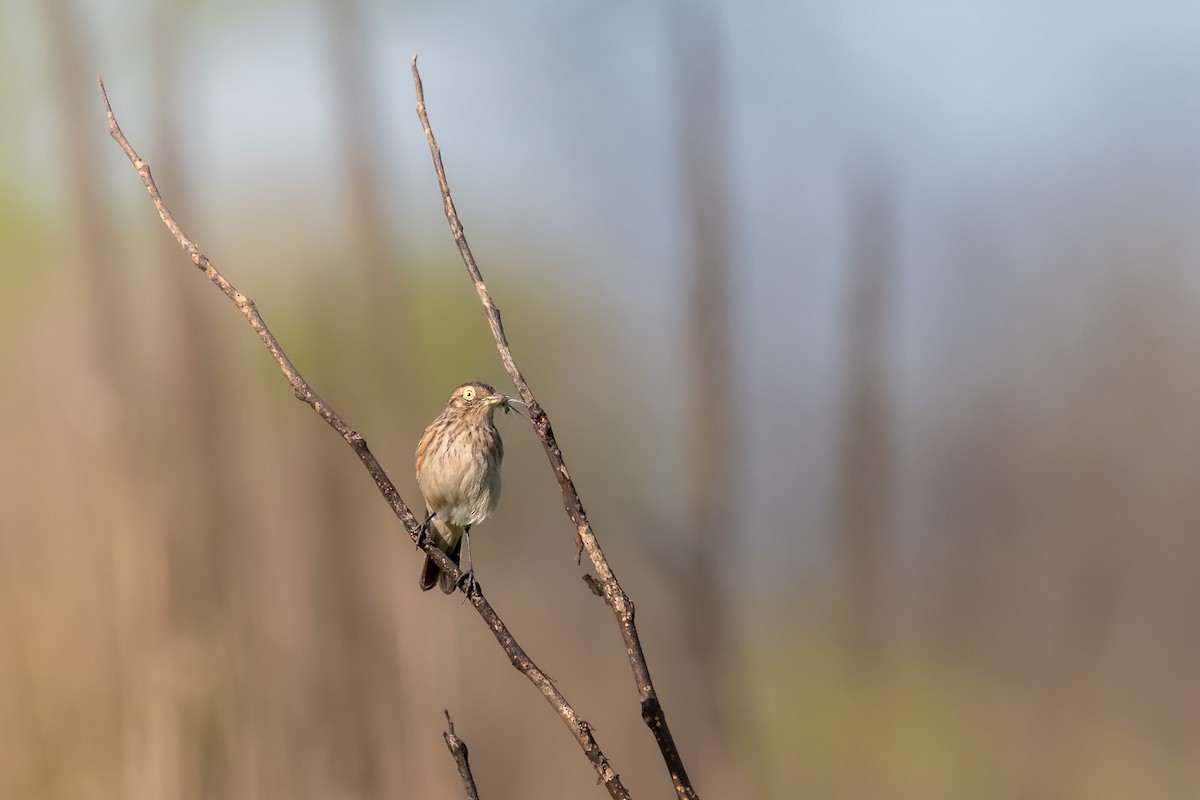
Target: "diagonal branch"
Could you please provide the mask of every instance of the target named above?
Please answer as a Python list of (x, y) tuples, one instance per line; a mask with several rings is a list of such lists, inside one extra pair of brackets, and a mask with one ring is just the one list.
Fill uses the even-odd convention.
[[(356, 432), (315, 393), (292, 364), (262, 318), (252, 300), (238, 291), (184, 233), (165, 204), (152, 177), (149, 166), (134, 150), (122, 132), (112, 111), (101, 77), (98, 81), (106, 112), (110, 133), (137, 171), (164, 224), (198, 268), (233, 302), (257, 334), (287, 379), (296, 397), (316, 411), (351, 446), (370, 474), (383, 497), (415, 543), (460, 584), (462, 576), (457, 564), (435, 545), (405, 503), (361, 435)], [(473, 583), (467, 596), (512, 663), (538, 690), (564, 721), (613, 798), (627, 800), (630, 796), (596, 742), (589, 724), (580, 718), (551, 680), (536, 665), (519, 645), (485, 597), (478, 583)]]
[(485, 310), (501, 360), (528, 408), (532, 423), (543, 445), (562, 492), (566, 513), (576, 528), (576, 544), (580, 551), (586, 551), (598, 576), (604, 599), (614, 612), (624, 641), (641, 702), (641, 716), (654, 735), (670, 774), (678, 797), (682, 800), (697, 798), (675, 743), (653, 685), (634, 621), (635, 611), (634, 604), (620, 586), (597, 541), (553, 433), (548, 415), (537, 401), (515, 362), (505, 335), (499, 309), (493, 301), (469, 247), (448, 186), (440, 151), (429, 122), (424, 99), (423, 89), (415, 52), (412, 59), (412, 71), (417, 99), (417, 110), (432, 156), (451, 232)]

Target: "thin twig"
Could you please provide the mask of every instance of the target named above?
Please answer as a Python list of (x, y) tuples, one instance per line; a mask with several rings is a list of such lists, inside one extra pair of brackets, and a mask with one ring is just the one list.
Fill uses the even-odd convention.
[[(271, 354), (291, 386), (296, 397), (307, 404), (344, 438), (362, 461), (386, 501), (416, 544), (437, 563), (441, 569), (463, 584), (462, 575), (457, 564), (435, 545), (406, 505), (388, 476), (370, 451), (363, 437), (347, 425), (311, 388), (292, 364), (268, 328), (251, 300), (237, 290), (183, 232), (164, 202), (155, 184), (148, 164), (138, 156), (120, 129), (112, 110), (101, 77), (98, 81), (108, 120), (110, 134), (127, 156), (139, 175), (164, 224), (193, 262), (238, 308)], [(478, 582), (473, 582), (467, 596), (513, 664), (538, 690), (564, 721), (613, 798), (626, 799), (630, 797), (593, 737), (590, 726), (580, 718), (551, 680), (534, 663), (511, 635), (505, 624), (486, 599)]]
[(449, 730), (443, 732), (443, 737), (450, 752), (456, 763), (461, 778), (463, 782), (467, 800), (480, 800), (468, 759), (468, 749), (466, 743), (455, 734), (454, 724), (448, 711), (444, 709)]
[(641, 702), (641, 716), (655, 737), (679, 798), (686, 800), (698, 797), (691, 784), (655, 691), (636, 628), (634, 604), (620, 586), (597, 541), (554, 436), (548, 416), (536, 399), (515, 362), (505, 335), (499, 309), (493, 301), (469, 247), (448, 186), (440, 151), (429, 122), (415, 52), (411, 64), (417, 100), (417, 110), (433, 160), (448, 222), (461, 256), (485, 310), (501, 360), (528, 408), (531, 421), (543, 445), (560, 486), (567, 515), (576, 529), (576, 546), (581, 551), (586, 551), (598, 576), (604, 599), (614, 612), (620, 628)]

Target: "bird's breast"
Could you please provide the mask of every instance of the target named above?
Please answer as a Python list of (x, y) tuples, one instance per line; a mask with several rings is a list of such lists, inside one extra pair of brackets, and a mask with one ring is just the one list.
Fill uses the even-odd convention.
[(436, 438), (428, 443), (420, 454), (418, 466), (418, 483), (428, 508), (445, 521), (457, 526), (473, 525), (483, 521), (495, 508), (500, 494), (500, 466), (503, 456), (502, 446), (497, 432), (488, 426), (475, 426), (457, 436)]

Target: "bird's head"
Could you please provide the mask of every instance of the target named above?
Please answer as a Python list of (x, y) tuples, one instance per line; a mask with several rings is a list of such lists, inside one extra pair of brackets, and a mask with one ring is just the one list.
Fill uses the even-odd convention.
[(469, 382), (456, 388), (450, 397), (447, 406), (465, 414), (474, 414), (484, 417), (490, 417), (497, 407), (509, 409), (508, 399), (505, 395), (497, 393), (493, 386), (480, 382)]

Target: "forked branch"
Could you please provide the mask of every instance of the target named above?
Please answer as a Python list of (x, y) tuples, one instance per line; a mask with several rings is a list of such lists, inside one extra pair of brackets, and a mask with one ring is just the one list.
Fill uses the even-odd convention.
[(493, 300), (470, 250), (448, 186), (440, 151), (429, 122), (415, 52), (411, 64), (417, 100), (417, 111), (431, 152), (449, 226), (462, 258), (485, 310), (501, 360), (529, 411), (531, 420), (561, 488), (565, 510), (576, 530), (576, 546), (581, 551), (586, 551), (597, 574), (605, 601), (612, 608), (620, 628), (641, 702), (641, 716), (656, 740), (678, 796), (682, 800), (697, 798), (675, 744), (653, 685), (635, 624), (635, 607), (615, 577), (597, 541), (553, 433), (548, 415), (537, 401), (514, 360), (504, 330), (499, 309)]
[[(370, 474), (381, 494), (416, 544), (438, 563), (441, 569), (463, 584), (457, 564), (432, 543), (363, 439), (315, 393), (290, 361), (262, 318), (252, 300), (236, 290), (195, 243), (186, 236), (164, 202), (154, 181), (148, 164), (138, 156), (120, 129), (109, 102), (102, 79), (98, 79), (107, 116), (110, 134), (128, 158), (140, 177), (162, 221), (194, 264), (241, 312), (270, 353), (288, 381), (296, 397), (311, 407), (351, 446)], [(580, 718), (551, 680), (539, 669), (515, 640), (505, 624), (487, 601), (478, 583), (472, 583), (467, 596), (514, 666), (536, 687), (565, 723), (613, 798), (630, 798), (628, 793), (596, 742), (588, 724)]]

